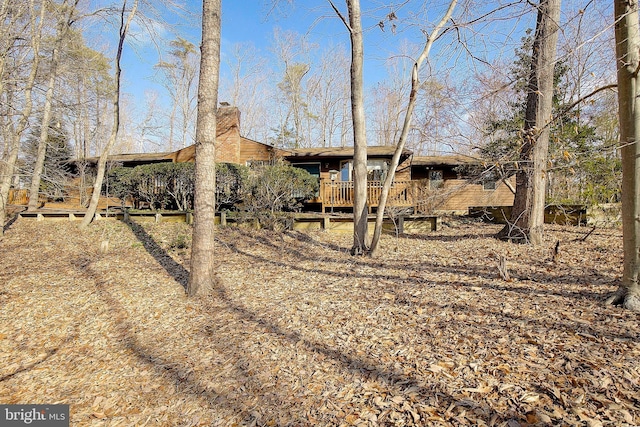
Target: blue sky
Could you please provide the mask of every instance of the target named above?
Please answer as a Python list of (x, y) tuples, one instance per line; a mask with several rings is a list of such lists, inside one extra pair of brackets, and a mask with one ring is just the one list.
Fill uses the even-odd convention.
[[(484, 21), (460, 26), (458, 32), (450, 32), (435, 44), (425, 69), (458, 91), (456, 96), (472, 98), (477, 73), (493, 67), (492, 71), (507, 74), (516, 48), (520, 46), (525, 30), (535, 25), (534, 8), (527, 2), (510, 2), (506, 0), (473, 0), (460, 3), (455, 15), (456, 23), (464, 23), (500, 6), (510, 4), (508, 8)], [(222, 47), (221, 78), (226, 72), (225, 59), (237, 43), (251, 43), (262, 57), (272, 57), (269, 50), (274, 38), (274, 30), (292, 31), (321, 48), (340, 45), (349, 50), (349, 34), (330, 6), (327, 0), (297, 0), (291, 5), (281, 0), (282, 7), (272, 11), (270, 0), (222, 0)], [(409, 76), (388, 76), (385, 62), (389, 57), (397, 55), (406, 48), (413, 53), (420, 50), (425, 40), (423, 30), (429, 31), (444, 13), (449, 0), (411, 1), (397, 1), (400, 5), (391, 9), (379, 0), (362, 0), (363, 24), (365, 31), (365, 85), (372, 86), (391, 77), (397, 77), (408, 82)], [(134, 120), (143, 118), (146, 113), (146, 95), (151, 92), (165, 97), (164, 88), (153, 81), (154, 66), (158, 61), (158, 45), (165, 46), (178, 36), (185, 38), (198, 47), (201, 38), (200, 17), (202, 4), (200, 0), (185, 0), (190, 15), (165, 14), (164, 18), (172, 24), (166, 27), (159, 25), (154, 28), (162, 37), (155, 43), (139, 25), (133, 27), (123, 58), (123, 92), (134, 108)], [(563, 9), (566, 16), (574, 17), (569, 25), (576, 25), (579, 7), (587, 0), (564, 0)], [(377, 24), (392, 11), (398, 16), (395, 32), (391, 27), (391, 22), (386, 21), (384, 31)], [(90, 30), (115, 34), (114, 27)], [(344, 0), (336, 0), (336, 5), (346, 14)], [(597, 2), (589, 2), (589, 11), (595, 7), (602, 9)], [(587, 53), (592, 50), (586, 42), (581, 45)], [(277, 68), (277, 61), (272, 60), (266, 66)], [(565, 39), (564, 43), (571, 46), (576, 44)], [(465, 112), (457, 112), (459, 117), (464, 117)], [(565, 36), (570, 37), (572, 33), (568, 30)]]
[[(309, 42), (322, 46), (337, 45), (349, 46), (349, 36), (344, 26), (331, 9), (326, 0), (309, 0), (291, 5), (285, 4), (274, 10), (267, 0), (247, 0), (241, 1), (223, 0), (222, 29), (222, 58), (221, 73), (225, 73), (224, 58), (235, 43), (251, 43), (266, 57), (273, 38), (274, 29), (296, 32), (306, 37)], [(445, 2), (439, 2), (443, 6), (425, 11), (407, 6), (393, 9), (399, 17), (397, 30), (394, 34), (388, 22), (383, 31), (377, 24), (392, 9), (374, 7), (377, 2), (362, 1), (363, 25), (365, 29), (365, 79), (369, 85), (386, 78), (385, 60), (401, 51), (401, 45), (418, 45), (424, 43), (424, 34), (407, 17), (412, 16), (432, 24), (443, 15)], [(130, 43), (124, 54), (123, 65), (125, 79), (123, 88), (137, 97), (147, 88), (161, 88), (149, 81), (153, 73), (153, 66), (158, 60), (157, 49), (148, 36), (142, 35), (139, 40)], [(179, 34), (198, 46), (201, 35), (198, 19), (201, 12), (201, 1), (188, 0), (187, 7), (193, 15), (192, 20), (175, 19), (178, 23), (170, 28), (174, 31), (160, 30), (167, 42)], [(513, 53), (512, 39), (510, 43), (499, 43), (484, 49), (483, 55), (500, 56)], [(432, 56), (447, 55), (446, 50), (441, 51), (441, 44), (436, 43)], [(474, 39), (468, 43), (478, 42), (484, 44), (484, 40)], [(337, 1), (338, 6), (344, 8), (343, 2)], [(499, 39), (499, 30), (492, 35)], [(419, 6), (424, 2), (413, 2)], [(520, 40), (518, 35), (513, 40)], [(522, 26), (531, 23), (526, 21)], [(508, 35), (513, 38), (513, 32)]]
[[(228, 72), (224, 59), (238, 43), (251, 43), (262, 57), (274, 58), (269, 50), (273, 43), (275, 30), (294, 32), (323, 51), (329, 46), (342, 46), (346, 53), (350, 49), (349, 33), (326, 0), (295, 1), (291, 5), (285, 0), (281, 0), (281, 7), (273, 9), (270, 0), (222, 0), (221, 80)], [(444, 14), (449, 2), (445, 0), (399, 2), (399, 6), (389, 7), (376, 0), (363, 0), (362, 5), (362, 24), (365, 31), (365, 86), (372, 87), (389, 78), (409, 82), (408, 70), (402, 71), (408, 75), (388, 76), (387, 66), (389, 58), (404, 51), (416, 56), (426, 40), (423, 30), (428, 31)], [(201, 38), (200, 17), (202, 4), (200, 0), (186, 0), (187, 15), (165, 14), (164, 19), (172, 24), (165, 26), (160, 24), (151, 26), (158, 35), (155, 42), (138, 22), (133, 26), (123, 57), (123, 96), (126, 101), (128, 117), (135, 122), (141, 122), (148, 115), (147, 100), (151, 94), (158, 96), (158, 105), (169, 110), (169, 101), (164, 88), (154, 80), (154, 65), (159, 61), (158, 50), (180, 35), (198, 47)], [(519, 43), (522, 31), (534, 23), (535, 15), (529, 14), (523, 18), (512, 20), (508, 23), (492, 21), (483, 25), (481, 34), (474, 34), (473, 28), (463, 28), (460, 34), (450, 33), (434, 45), (430, 59), (429, 71), (439, 79), (449, 79), (451, 85), (472, 87), (466, 84), (477, 63), (455, 42), (459, 36), (464, 37), (466, 46), (482, 59), (491, 62), (498, 58), (512, 55), (514, 49)], [(383, 29), (378, 24), (392, 12), (398, 17), (395, 21), (386, 20)], [(334, 3), (346, 15), (345, 1), (338, 0)], [(457, 15), (460, 21), (466, 20), (465, 10), (460, 8)], [(278, 69), (278, 61), (271, 59), (267, 66)], [(508, 0), (485, 1), (491, 7)], [(306, 60), (313, 61), (319, 53), (314, 52)], [(141, 6), (140, 15), (150, 14)], [(474, 0), (475, 7), (485, 0)], [(520, 7), (530, 11), (531, 7), (525, 4)], [(508, 13), (513, 14), (515, 9), (511, 8)], [(477, 10), (468, 14), (479, 14)]]

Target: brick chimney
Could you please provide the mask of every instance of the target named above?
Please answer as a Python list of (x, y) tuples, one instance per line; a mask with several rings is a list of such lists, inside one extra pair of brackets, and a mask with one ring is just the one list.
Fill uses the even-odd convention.
[(240, 163), (240, 157), (241, 142), (240, 133), (240, 112), (238, 108), (222, 101), (218, 109), (216, 118), (217, 122), (217, 134), (216, 161), (221, 162)]
[[(218, 109), (216, 123), (217, 127), (216, 131), (217, 135), (216, 142), (216, 161), (221, 162), (240, 163), (241, 155), (240, 116), (240, 112), (238, 108), (223, 102)], [(195, 159), (195, 144), (173, 153), (173, 162), (193, 162)]]

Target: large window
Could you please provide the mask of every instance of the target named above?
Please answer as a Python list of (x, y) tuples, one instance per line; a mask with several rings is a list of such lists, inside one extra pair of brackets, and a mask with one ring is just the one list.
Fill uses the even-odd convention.
[(302, 169), (306, 170), (308, 172), (319, 180), (320, 178), (320, 163), (293, 163), (292, 166)]
[[(387, 160), (379, 159), (367, 159), (367, 179), (370, 181), (385, 181), (389, 166)], [(351, 160), (341, 162), (340, 179), (343, 181), (352, 181), (353, 177), (353, 161)]]
[(384, 181), (389, 168), (388, 164), (386, 160), (376, 159), (369, 159), (367, 163), (368, 181)]

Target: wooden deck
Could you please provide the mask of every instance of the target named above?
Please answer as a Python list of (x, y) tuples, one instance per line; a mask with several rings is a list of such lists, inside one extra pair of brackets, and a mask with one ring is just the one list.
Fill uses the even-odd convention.
[[(332, 181), (323, 179), (320, 183), (320, 187), (319, 196), (311, 202), (322, 203), (322, 212), (329, 210), (337, 209), (352, 208), (354, 199), (354, 185), (353, 181)], [(395, 181), (392, 185), (388, 197), (387, 206), (400, 207), (414, 207), (414, 188), (415, 182), (409, 181)], [(367, 184), (367, 204), (370, 209), (377, 207), (382, 191), (382, 182), (376, 181), (369, 181)]]

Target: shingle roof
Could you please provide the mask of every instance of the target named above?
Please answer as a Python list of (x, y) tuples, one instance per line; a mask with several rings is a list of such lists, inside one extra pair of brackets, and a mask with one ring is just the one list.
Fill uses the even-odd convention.
[[(354, 153), (354, 147), (350, 146), (348, 147), (334, 147), (312, 148), (303, 148), (290, 150), (291, 154), (289, 155), (292, 157), (353, 157)], [(367, 156), (393, 156), (396, 146), (367, 146)], [(402, 151), (404, 156), (408, 156), (412, 154), (411, 150), (406, 149)]]
[(414, 156), (412, 162), (412, 166), (456, 166), (468, 164), (474, 164), (481, 163), (480, 159), (471, 156), (459, 154), (451, 154), (453, 155), (430, 156)]

